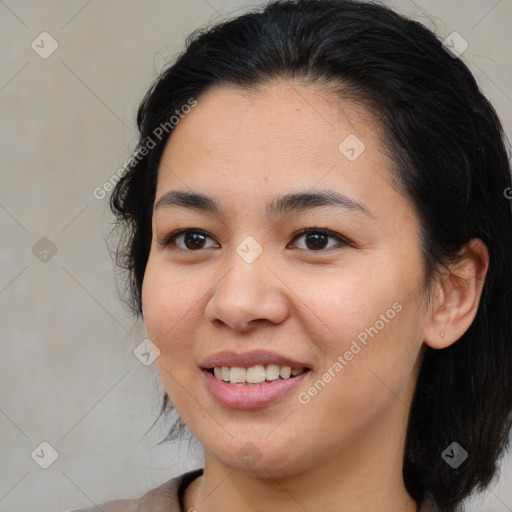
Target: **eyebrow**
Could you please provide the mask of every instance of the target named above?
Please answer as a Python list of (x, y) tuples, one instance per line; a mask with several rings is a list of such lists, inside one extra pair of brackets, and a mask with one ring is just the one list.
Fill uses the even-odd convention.
[[(267, 216), (277, 216), (282, 214), (297, 213), (316, 208), (333, 206), (357, 214), (362, 214), (375, 220), (366, 205), (349, 197), (342, 193), (327, 189), (313, 191), (289, 193), (278, 197), (269, 202), (266, 209)], [(174, 190), (166, 193), (159, 198), (154, 207), (154, 211), (169, 207), (182, 207), (219, 214), (221, 210), (219, 203), (213, 198), (201, 193), (182, 190)]]

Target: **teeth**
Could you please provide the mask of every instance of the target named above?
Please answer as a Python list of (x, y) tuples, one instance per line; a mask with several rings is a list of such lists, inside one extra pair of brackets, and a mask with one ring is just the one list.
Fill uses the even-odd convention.
[(265, 368), (263, 365), (257, 365), (249, 368), (239, 367), (214, 367), (214, 375), (217, 379), (234, 384), (259, 384), (279, 379), (287, 379), (302, 374), (306, 369), (300, 368), (292, 370), (290, 366), (282, 366), (271, 364)]
[(281, 378), (286, 379), (290, 377), (291, 373), (291, 368), (289, 367), (281, 367), (279, 374)]
[(232, 383), (236, 383), (240, 382), (241, 383), (246, 382), (246, 370), (245, 368), (235, 367), (231, 367), (230, 372), (230, 382)]
[(266, 372), (264, 366), (259, 365), (252, 367), (248, 368), (246, 372), (246, 382), (251, 383), (260, 383), (266, 380)]
[(279, 378), (280, 367), (277, 365), (268, 365), (266, 371), (266, 376), (267, 380), (275, 380)]

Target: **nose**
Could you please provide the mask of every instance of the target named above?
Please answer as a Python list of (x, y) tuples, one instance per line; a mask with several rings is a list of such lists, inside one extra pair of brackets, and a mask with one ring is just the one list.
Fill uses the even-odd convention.
[(265, 259), (261, 254), (253, 263), (248, 263), (236, 253), (229, 261), (229, 268), (215, 286), (214, 292), (206, 307), (205, 315), (212, 324), (225, 325), (239, 332), (246, 332), (254, 328), (256, 324), (267, 322), (274, 324), (279, 324), (287, 318), (289, 311), (285, 284), (280, 280), (276, 271), (268, 267)]

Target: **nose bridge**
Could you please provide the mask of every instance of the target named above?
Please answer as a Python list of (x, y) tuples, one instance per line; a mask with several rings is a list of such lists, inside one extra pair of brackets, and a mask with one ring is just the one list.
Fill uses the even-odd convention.
[(227, 258), (229, 269), (216, 285), (212, 296), (207, 306), (206, 313), (210, 321), (219, 320), (235, 329), (246, 329), (252, 321), (266, 319), (273, 323), (278, 323), (285, 318), (287, 311), (286, 301), (279, 289), (281, 283), (268, 269), (264, 248), (252, 237), (245, 237)]

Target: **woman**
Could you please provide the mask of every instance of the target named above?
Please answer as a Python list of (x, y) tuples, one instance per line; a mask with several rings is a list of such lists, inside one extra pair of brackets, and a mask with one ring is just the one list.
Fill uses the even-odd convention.
[(506, 191), (511, 189), (510, 169), (500, 122), (466, 66), (425, 27), (375, 3), (329, 0), (280, 1), (190, 36), (184, 53), (161, 75), (143, 100), (138, 112), (139, 148), (113, 193), (110, 203), (124, 232), (117, 262), (129, 271), (130, 304), (142, 318), (155, 351), (156, 364), (166, 391), (162, 412), (174, 406), (181, 418), (168, 437), (185, 424), (204, 447), (204, 468), (175, 477), (140, 498), (101, 503), (102, 511), (369, 511), (418, 512), (462, 510), (463, 499), (490, 484), (511, 426), (512, 214)]

